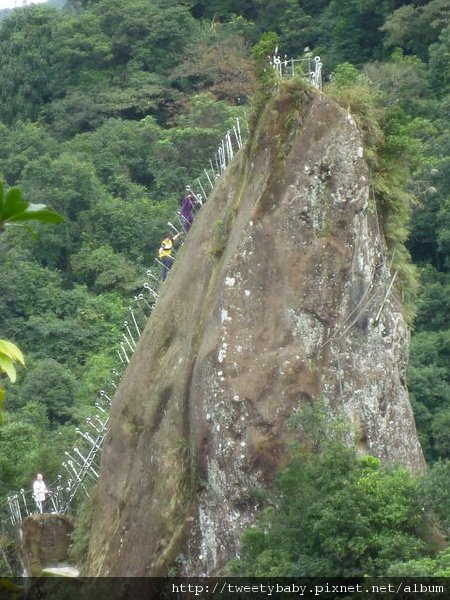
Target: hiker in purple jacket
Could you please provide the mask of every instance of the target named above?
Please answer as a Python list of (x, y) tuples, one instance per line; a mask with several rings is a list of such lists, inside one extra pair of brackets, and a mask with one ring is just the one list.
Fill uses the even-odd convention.
[(190, 228), (194, 218), (194, 197), (190, 189), (190, 186), (186, 186), (186, 191), (181, 200), (181, 209), (180, 211), (184, 230), (187, 234)]

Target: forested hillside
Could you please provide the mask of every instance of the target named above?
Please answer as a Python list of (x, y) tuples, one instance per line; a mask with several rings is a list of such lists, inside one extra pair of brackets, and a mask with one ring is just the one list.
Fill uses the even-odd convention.
[[(390, 221), (392, 239), (405, 240), (421, 282), (416, 298), (409, 372), (409, 387), (422, 446), (429, 464), (437, 464), (434, 485), (441, 490), (448, 475), (450, 412), (450, 136), (448, 117), (450, 101), (450, 0), (410, 1), (400, 0), (247, 0), (151, 0), (69, 0), (63, 9), (47, 4), (13, 10), (0, 23), (0, 175), (6, 188), (18, 185), (28, 201), (47, 204), (64, 216), (64, 224), (33, 226), (34, 232), (12, 226), (0, 232), (0, 337), (13, 341), (23, 350), (27, 362), (14, 385), (8, 385), (0, 437), (0, 504), (9, 490), (28, 487), (38, 469), (51, 481), (59, 470), (63, 451), (72, 443), (77, 425), (92, 409), (93, 401), (117, 362), (116, 345), (131, 297), (142, 287), (143, 275), (152, 263), (168, 218), (177, 210), (184, 186), (202, 173), (223, 134), (236, 118), (250, 119), (255, 88), (252, 50), (268, 30), (277, 34), (281, 53), (294, 58), (320, 54), (329, 86), (370, 85), (372, 106), (377, 105), (387, 145), (380, 169), (406, 183), (412, 202), (401, 210), (386, 206), (396, 217)], [(403, 153), (403, 168), (392, 174), (389, 154)]]

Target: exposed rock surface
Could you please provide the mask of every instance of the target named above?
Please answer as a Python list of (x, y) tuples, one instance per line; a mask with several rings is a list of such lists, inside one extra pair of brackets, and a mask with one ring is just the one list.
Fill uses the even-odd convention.
[(287, 420), (300, 403), (323, 398), (332, 413), (342, 415), (353, 428), (360, 448), (390, 462), (399, 462), (417, 470), (424, 465), (405, 385), (408, 333), (393, 286), (386, 298), (391, 277), (373, 203), (369, 196), (369, 182), (360, 133), (351, 116), (323, 94), (311, 93), (302, 99), (294, 93), (281, 95), (264, 110), (253, 138), (220, 180), (213, 195), (198, 216), (161, 293), (158, 303), (113, 401), (110, 429), (103, 453), (96, 511), (90, 546), (90, 574), (106, 576), (162, 575), (176, 559), (182, 575), (214, 574), (238, 550), (241, 531), (255, 518), (252, 487), (269, 482), (286, 458)]
[(19, 548), (22, 564), (27, 576), (40, 577), (46, 567), (55, 568), (62, 564), (66, 566), (70, 558), (70, 549), (73, 526), (71, 519), (63, 515), (43, 513), (32, 515), (23, 520), (19, 529)]

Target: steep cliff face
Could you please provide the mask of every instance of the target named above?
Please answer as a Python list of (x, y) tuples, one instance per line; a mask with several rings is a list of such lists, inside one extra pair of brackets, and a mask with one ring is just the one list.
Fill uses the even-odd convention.
[(113, 401), (110, 429), (103, 452), (97, 502), (90, 547), (90, 575), (117, 576), (164, 574), (175, 559), (182, 575), (214, 574), (238, 550), (240, 533), (256, 516), (252, 488), (270, 481), (278, 467), (284, 463), (289, 432), (285, 423), (299, 404), (323, 398), (332, 413), (345, 417), (361, 449), (390, 462), (399, 462), (418, 470), (424, 465), (405, 386), (408, 334), (395, 293), (374, 206), (369, 196), (369, 182), (360, 133), (351, 115), (320, 93), (283, 92), (264, 110), (253, 138), (228, 169), (198, 217), (163, 288), (158, 303)]

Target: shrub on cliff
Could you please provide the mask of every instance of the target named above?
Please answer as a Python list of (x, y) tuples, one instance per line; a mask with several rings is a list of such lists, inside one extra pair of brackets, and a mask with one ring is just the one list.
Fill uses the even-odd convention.
[(408, 574), (407, 566), (402, 573), (399, 565), (428, 558), (432, 563), (437, 542), (429, 540), (430, 521), (428, 511), (424, 510), (420, 480), (401, 467), (388, 468), (381, 465), (379, 460), (369, 456), (359, 458), (355, 450), (338, 443), (327, 444), (319, 454), (297, 455), (278, 476), (275, 489), (270, 497), (270, 506), (264, 511), (256, 525), (244, 533), (242, 558), (231, 561), (232, 574), (248, 576), (385, 576), (391, 565), (397, 563), (396, 575)]

